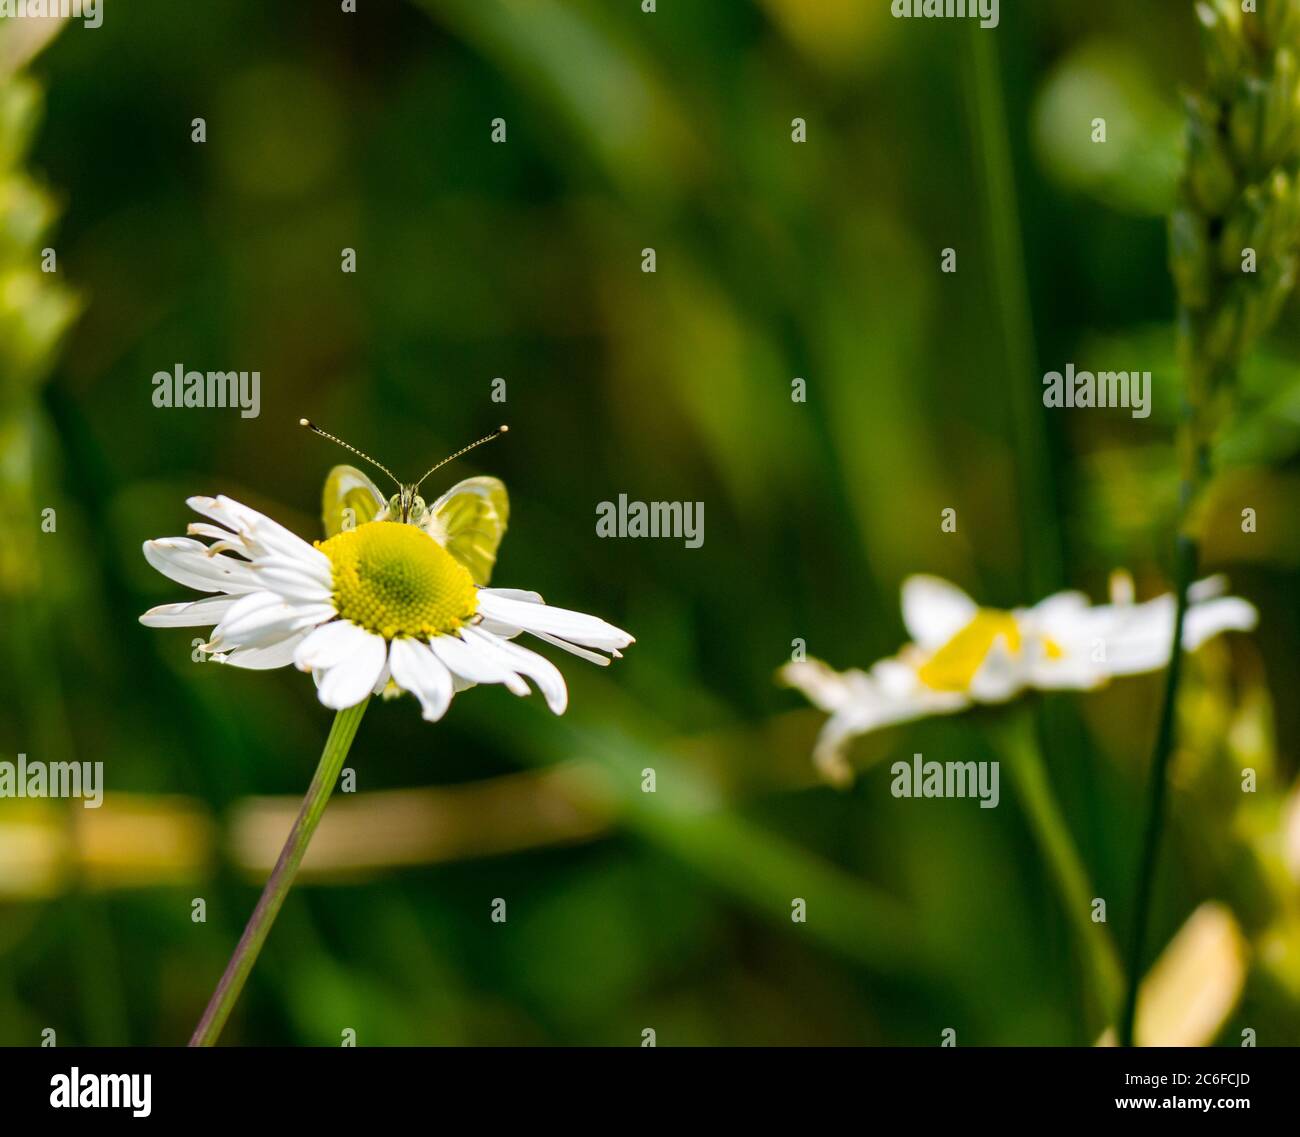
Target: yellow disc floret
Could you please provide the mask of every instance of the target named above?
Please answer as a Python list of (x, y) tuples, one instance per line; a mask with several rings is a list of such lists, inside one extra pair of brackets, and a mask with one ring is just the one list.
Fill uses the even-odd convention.
[(472, 619), (477, 609), (476, 589), (468, 571), (431, 537), (416, 525), (376, 520), (339, 533), (317, 545), (332, 563), (335, 606), (341, 617), (388, 639), (407, 637), (425, 639), (454, 631)]
[(1019, 626), (1011, 613), (981, 608), (973, 618), (919, 668), (918, 675), (922, 683), (935, 690), (953, 692), (967, 690), (997, 640), (1001, 639), (1012, 654), (1021, 652), (1021, 636)]

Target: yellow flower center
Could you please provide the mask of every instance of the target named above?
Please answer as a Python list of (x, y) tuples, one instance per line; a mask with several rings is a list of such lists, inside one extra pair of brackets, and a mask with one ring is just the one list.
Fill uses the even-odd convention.
[(1001, 637), (1014, 655), (1021, 651), (1021, 633), (1014, 616), (1007, 612), (981, 609), (972, 619), (919, 668), (918, 675), (922, 683), (933, 689), (943, 691), (963, 691), (967, 689), (997, 639)]
[(399, 637), (428, 638), (453, 631), (469, 622), (477, 610), (476, 590), (469, 572), (429, 535), (415, 525), (380, 521), (367, 523), (316, 544), (332, 563), (335, 607), (342, 617), (389, 640)]

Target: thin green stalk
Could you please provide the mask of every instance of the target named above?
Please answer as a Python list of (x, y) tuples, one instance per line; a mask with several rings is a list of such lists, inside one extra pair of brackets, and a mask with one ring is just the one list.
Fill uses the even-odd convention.
[(1122, 1045), (1134, 1044), (1139, 990), (1164, 818), (1169, 764), (1174, 747), (1183, 626), (1188, 604), (1187, 590), (1197, 570), (1199, 529), (1196, 510), (1210, 471), (1209, 452), (1221, 423), (1236, 401), (1238, 367), (1276, 318), (1293, 288), (1300, 259), (1300, 107), (1297, 103), (1297, 56), (1300, 51), (1300, 5), (1294, 0), (1271, 0), (1248, 13), (1232, 0), (1202, 0), (1194, 8), (1206, 51), (1207, 81), (1204, 92), (1186, 97), (1187, 139), (1185, 166), (1177, 203), (1169, 221), (1170, 265), (1179, 301), (1179, 356), (1185, 382), (1180, 430), (1181, 511), (1175, 570), (1177, 603), (1163, 703), (1151, 766), (1147, 814), (1137, 874), (1127, 993), (1118, 1036)]
[(1165, 815), (1169, 763), (1175, 745), (1177, 696), (1182, 672), (1182, 638), (1188, 604), (1188, 592), (1196, 573), (1199, 556), (1198, 541), (1190, 527), (1199, 492), (1208, 479), (1210, 462), (1208, 445), (1194, 440), (1195, 419), (1190, 401), (1183, 409), (1182, 438), (1184, 459), (1180, 506), (1180, 531), (1177, 539), (1175, 573), (1176, 607), (1159, 722), (1150, 769), (1147, 813), (1138, 867), (1129, 950), (1126, 994), (1119, 1029), (1119, 1041), (1122, 1046), (1134, 1046), (1137, 1009), (1151, 905)]
[(1008, 404), (1017, 465), (1016, 486), (1028, 595), (1043, 597), (1060, 585), (1061, 560), (1056, 507), (1051, 495), (1051, 462), (1043, 424), (1039, 384), (1032, 381), (1037, 357), (1012, 154), (1002, 87), (997, 36), (970, 36), (971, 52), (969, 73), (972, 145), (978, 160), (995, 308), (1001, 327), (1005, 372), (1013, 378), (1008, 385)]
[(283, 902), (294, 880), (308, 845), (320, 821), (369, 701), (368, 697), (356, 706), (337, 712), (314, 776), (286, 842), (241, 938), (190, 1040), (189, 1046), (214, 1046), (240, 994)]
[(1034, 835), (1047, 862), (1068, 917), (1082, 947), (1093, 990), (1107, 1024), (1113, 1021), (1124, 984), (1118, 951), (1105, 926), (1091, 920), (1094, 891), (1051, 786), (1050, 780), (1032, 729), (1032, 720), (1027, 714), (1018, 714), (1003, 735), (1004, 747), (1015, 788)]
[(1151, 766), (1147, 816), (1138, 870), (1135, 902), (1131, 910), (1133, 923), (1128, 962), (1128, 981), (1119, 1037), (1121, 1046), (1134, 1046), (1138, 996), (1143, 969), (1146, 936), (1164, 818), (1169, 762), (1174, 743), (1176, 702), (1182, 667), (1181, 643), (1187, 605), (1187, 592), (1194, 576), (1197, 559), (1197, 544), (1190, 536), (1180, 535), (1178, 542), (1178, 565), (1176, 575), (1177, 601), (1170, 660), (1167, 671), (1157, 735)]

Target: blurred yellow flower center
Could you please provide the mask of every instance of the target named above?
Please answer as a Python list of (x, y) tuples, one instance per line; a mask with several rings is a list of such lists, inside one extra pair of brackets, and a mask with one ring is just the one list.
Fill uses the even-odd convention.
[(388, 639), (400, 637), (426, 638), (455, 631), (472, 619), (477, 607), (476, 590), (469, 572), (429, 535), (415, 525), (378, 520), (339, 533), (317, 545), (332, 563), (335, 607), (342, 617)]
[(997, 639), (1002, 637), (1009, 651), (1017, 655), (1021, 649), (1021, 633), (1015, 619), (1010, 613), (996, 610), (981, 609), (970, 622), (934, 653), (917, 671), (921, 682), (933, 689), (943, 691), (966, 691)]

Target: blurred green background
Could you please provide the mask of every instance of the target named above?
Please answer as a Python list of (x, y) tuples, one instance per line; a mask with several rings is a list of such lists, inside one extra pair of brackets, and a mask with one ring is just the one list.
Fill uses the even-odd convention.
[[(240, 1044), (422, 1044), (640, 1043), (647, 1027), (665, 1044), (934, 1044), (1093, 1043), (1105, 1025), (1068, 918), (1010, 787), (1000, 808), (890, 798), (887, 765), (899, 757), (996, 758), (1009, 720), (1028, 717), (1113, 937), (1124, 943), (1159, 676), (891, 730), (860, 742), (852, 790), (821, 786), (808, 757), (821, 716), (772, 680), (797, 639), (837, 667), (866, 666), (904, 641), (897, 586), (912, 571), (947, 575), (987, 604), (1010, 607), (1074, 586), (1102, 600), (1111, 568), (1131, 567), (1143, 598), (1166, 590), (1176, 488), (1172, 441), (1178, 395), (1164, 229), (1180, 161), (1179, 91), (1203, 73), (1190, 3), (1005, 1), (996, 33), (959, 21), (891, 20), (887, 0), (663, 0), (647, 15), (638, 0), (363, 0), (356, 16), (331, 3), (107, 3), (102, 29), (69, 26), (39, 53), (29, 30), (0, 22), (0, 759), (104, 761), (106, 805), (0, 801), (0, 1044), (180, 1044), (187, 1039), (253, 906), (330, 724), (304, 675), (194, 664), (190, 632), (142, 629), (139, 612), (185, 594), (146, 566), (141, 541), (184, 532), (187, 495), (225, 492), (315, 539), (322, 479), (341, 454), (295, 427), (304, 414), (411, 473), (507, 420), (511, 435), (437, 476), (500, 475), (514, 508), (494, 579), (626, 626), (639, 642), (607, 672), (563, 658), (573, 699), (563, 720), (496, 687), (469, 692), (433, 727), (409, 699), (372, 705), (350, 756), (359, 792), (339, 794), (223, 1039)], [(1151, 955), (1207, 900), (1231, 912), (1233, 958), (1190, 968), (1187, 993), (1240, 966), (1224, 1011), (1198, 1041), (1300, 1043), (1300, 809), (1297, 796), (1300, 347), (1294, 302), (1243, 378), (1244, 404), (1225, 437), (1206, 556), (1262, 614), (1258, 633), (1211, 645), (1190, 668)], [(1069, 363), (1153, 371), (1153, 414), (1045, 412), (1040, 377)], [(151, 375), (174, 367), (261, 371), (261, 414), (154, 408)], [(617, 497), (705, 502), (705, 545), (595, 537), (595, 507)], [(1260, 770), (1259, 793), (1239, 792), (1241, 767)], [(1106, 146), (1089, 142), (1095, 116), (1108, 118)], [(1259, 532), (1240, 534), (1243, 507), (1258, 510)], [(38, 272), (44, 247), (57, 250), (57, 274)]]

